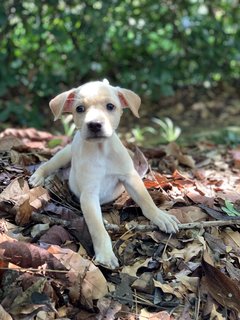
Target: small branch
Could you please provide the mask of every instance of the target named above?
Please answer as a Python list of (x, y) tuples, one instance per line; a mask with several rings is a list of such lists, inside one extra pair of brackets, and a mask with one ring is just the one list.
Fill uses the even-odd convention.
[[(223, 226), (234, 225), (240, 224), (240, 217), (239, 219), (229, 220), (206, 221), (179, 224), (179, 229), (181, 230), (197, 228), (202, 229), (202, 228), (213, 227)], [(140, 225), (136, 223), (129, 223), (127, 226), (128, 229), (133, 229), (136, 231), (155, 231), (159, 230), (157, 226), (151, 225)]]
[(226, 220), (208, 221), (195, 222), (191, 223), (179, 224), (179, 229), (183, 229), (200, 228), (215, 227), (222, 226), (235, 225), (240, 224), (240, 218), (238, 219), (230, 220)]
[(120, 228), (118, 225), (109, 223), (108, 222), (105, 218), (104, 221), (103, 219), (106, 230), (117, 232), (119, 232)]
[[(228, 220), (206, 221), (187, 223), (183, 224), (179, 224), (179, 229), (182, 230), (197, 228), (199, 229), (211, 227), (225, 226), (234, 225), (240, 224), (240, 218), (238, 219)], [(32, 220), (36, 222), (46, 223), (53, 224), (58, 224), (63, 226), (64, 227), (69, 227), (71, 226), (71, 222), (64, 220), (60, 218), (57, 218), (34, 212), (32, 214)], [(139, 224), (136, 222), (131, 222), (133, 223), (128, 223), (125, 227), (129, 230), (133, 230), (141, 232), (146, 232), (155, 231), (159, 230), (157, 226), (153, 225), (143, 225)], [(119, 225), (107, 223), (106, 219), (104, 222), (105, 228), (109, 231), (113, 231), (118, 232), (120, 229)]]
[(72, 223), (66, 220), (60, 219), (62, 218), (57, 218), (46, 215), (41, 213), (41, 214), (36, 212), (32, 212), (32, 213), (31, 217), (33, 221), (40, 223), (47, 223), (51, 225), (57, 224), (62, 226), (65, 227), (70, 227)]

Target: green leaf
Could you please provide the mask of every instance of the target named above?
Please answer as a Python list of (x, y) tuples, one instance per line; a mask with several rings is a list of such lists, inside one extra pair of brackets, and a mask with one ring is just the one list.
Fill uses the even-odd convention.
[(222, 207), (222, 210), (230, 216), (240, 216), (240, 212), (237, 211), (234, 207), (233, 203), (229, 202), (231, 201), (225, 200), (225, 207)]

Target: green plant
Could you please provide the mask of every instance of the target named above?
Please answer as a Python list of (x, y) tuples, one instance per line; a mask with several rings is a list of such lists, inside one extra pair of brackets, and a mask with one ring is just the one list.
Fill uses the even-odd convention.
[(153, 118), (153, 122), (157, 124), (162, 130), (161, 134), (163, 138), (164, 138), (166, 142), (172, 142), (176, 140), (177, 140), (181, 133), (181, 129), (177, 126), (174, 125), (172, 120), (169, 118), (164, 118), (164, 120), (162, 120), (157, 118)]
[(145, 127), (141, 128), (138, 126), (132, 129), (132, 133), (134, 138), (134, 142), (135, 140), (136, 142), (141, 144), (145, 139), (145, 134), (148, 133), (155, 134), (156, 132), (156, 130), (154, 128), (150, 127)]
[(63, 125), (64, 130), (64, 134), (70, 137), (72, 136), (76, 128), (76, 125), (72, 122), (73, 120), (73, 118), (71, 114), (62, 117), (61, 120), (61, 121)]
[(220, 130), (205, 130), (202, 132), (196, 134), (192, 134), (187, 140), (188, 141), (194, 141), (198, 140), (199, 141), (207, 141), (205, 140), (211, 141), (216, 144), (224, 144), (228, 145), (232, 147), (235, 147), (240, 144), (240, 127), (233, 126), (229, 126), (224, 128)]
[[(5, 0), (0, 2), (0, 78), (5, 80), (0, 82), (0, 119), (22, 125), (21, 109), (25, 111), (26, 103), (18, 97), (25, 97), (29, 114), (26, 125), (42, 126), (49, 118), (36, 116), (42, 106), (46, 106), (51, 97), (64, 90), (90, 80), (107, 78), (113, 83), (136, 91), (142, 98), (146, 98), (150, 103), (159, 101), (160, 95), (171, 95), (176, 87), (207, 84), (211, 86), (223, 81), (232, 82), (239, 78), (240, 69), (239, 50), (240, 37), (239, 28), (239, 1), (221, 0), (183, 1), (127, 0), (104, 1), (100, 0), (71, 1), (63, 0), (59, 1), (25, 0), (19, 1)], [(9, 100), (14, 101), (19, 107), (13, 118), (11, 113), (5, 111)]]
[(222, 206), (221, 209), (226, 213), (227, 213), (228, 216), (240, 216), (240, 212), (238, 211), (234, 208), (234, 204), (227, 200), (225, 200), (224, 205), (226, 206)]

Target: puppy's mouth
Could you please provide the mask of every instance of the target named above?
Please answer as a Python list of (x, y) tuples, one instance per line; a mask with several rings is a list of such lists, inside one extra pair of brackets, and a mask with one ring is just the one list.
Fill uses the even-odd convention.
[(88, 135), (86, 138), (86, 140), (92, 140), (90, 141), (107, 139), (108, 137), (108, 136), (101, 134), (90, 134), (92, 135)]
[(107, 139), (107, 137), (105, 136), (89, 136), (91, 137), (86, 137), (86, 140), (94, 140)]

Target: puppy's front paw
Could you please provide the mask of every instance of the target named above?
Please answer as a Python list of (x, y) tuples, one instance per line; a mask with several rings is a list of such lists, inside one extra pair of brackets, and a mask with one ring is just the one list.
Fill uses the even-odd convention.
[(103, 251), (97, 254), (96, 255), (95, 260), (96, 262), (106, 266), (107, 267), (111, 269), (115, 269), (115, 268), (119, 267), (118, 259), (116, 257), (112, 250), (110, 251)]
[(157, 213), (152, 221), (153, 223), (159, 227), (159, 229), (167, 233), (175, 233), (179, 231), (178, 224), (180, 223), (178, 219), (174, 216), (167, 213), (159, 209), (158, 209)]
[(43, 186), (44, 184), (44, 175), (41, 173), (42, 172), (37, 170), (30, 178), (29, 181), (30, 185), (34, 187)]

